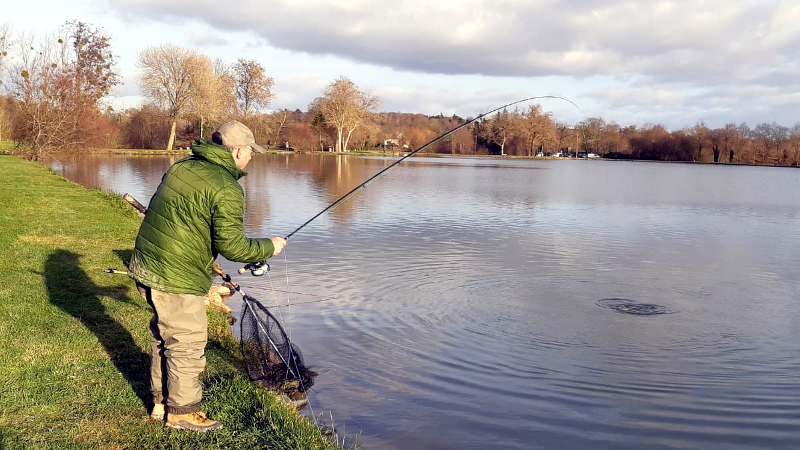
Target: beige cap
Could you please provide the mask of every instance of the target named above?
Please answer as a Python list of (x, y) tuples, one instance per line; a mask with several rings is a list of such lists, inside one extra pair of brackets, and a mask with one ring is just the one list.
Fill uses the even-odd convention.
[(240, 122), (234, 120), (221, 124), (212, 135), (212, 141), (217, 144), (231, 146), (249, 146), (259, 153), (267, 153), (264, 148), (255, 143), (254, 136), (251, 130), (246, 126)]

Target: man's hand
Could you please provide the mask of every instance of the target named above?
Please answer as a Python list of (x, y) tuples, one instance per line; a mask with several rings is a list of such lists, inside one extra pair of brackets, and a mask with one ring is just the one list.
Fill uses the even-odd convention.
[(274, 248), (273, 256), (280, 254), (283, 249), (286, 245), (287, 244), (285, 239), (281, 237), (272, 237), (271, 240), (273, 244)]

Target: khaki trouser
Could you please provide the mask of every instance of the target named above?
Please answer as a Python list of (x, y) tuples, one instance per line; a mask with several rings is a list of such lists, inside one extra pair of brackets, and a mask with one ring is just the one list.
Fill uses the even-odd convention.
[(154, 315), (150, 322), (151, 340), (151, 390), (155, 404), (165, 403), (167, 413), (184, 414), (200, 411), (202, 388), (199, 381), (199, 375), (204, 370), (206, 361), (204, 352), (207, 341), (207, 316), (203, 297), (189, 294), (172, 294), (159, 291), (137, 283), (137, 287), (140, 293), (153, 309)]

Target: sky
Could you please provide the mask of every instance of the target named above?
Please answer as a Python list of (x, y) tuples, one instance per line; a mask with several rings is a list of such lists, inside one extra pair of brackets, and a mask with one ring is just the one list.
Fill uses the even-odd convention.
[(344, 76), (382, 100), (381, 111), (453, 115), (470, 118), (510, 102), (536, 96), (558, 96), (570, 100), (542, 99), (536, 101), (557, 120), (572, 125), (594, 116), (622, 126), (660, 124), (674, 130), (690, 127), (701, 121), (714, 128), (730, 123), (777, 123), (788, 127), (800, 122), (800, 1), (794, 0), (270, 0), (26, 0), (5, 5), (0, 23), (41, 37), (55, 32), (67, 21), (77, 19), (103, 30), (111, 39), (122, 81), (108, 101), (117, 109), (137, 107), (144, 101), (139, 92), (136, 63), (138, 53), (148, 47), (170, 43), (191, 48), (230, 64), (241, 58), (257, 60), (275, 81), (272, 108), (305, 109), (336, 78)]

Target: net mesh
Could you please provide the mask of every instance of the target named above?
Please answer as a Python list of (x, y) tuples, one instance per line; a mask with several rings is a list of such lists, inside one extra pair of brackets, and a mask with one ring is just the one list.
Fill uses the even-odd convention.
[(244, 295), (244, 307), (240, 321), (241, 339), (241, 346), (248, 377), (257, 385), (287, 395), (294, 400), (304, 397), (303, 393), (313, 385), (314, 377), (318, 375), (306, 367), (299, 348), (290, 342), (282, 326), (267, 308), (254, 298)]

